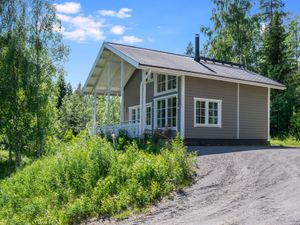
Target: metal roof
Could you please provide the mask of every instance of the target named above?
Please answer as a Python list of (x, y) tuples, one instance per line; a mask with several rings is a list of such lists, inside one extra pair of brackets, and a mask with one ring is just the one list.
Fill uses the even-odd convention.
[(260, 84), (270, 85), (279, 89), (284, 89), (285, 86), (273, 80), (261, 75), (248, 70), (240, 66), (228, 63), (224, 63), (217, 61), (201, 58), (200, 62), (195, 61), (194, 58), (188, 56), (166, 52), (155, 50), (137, 47), (114, 43), (106, 42), (106, 44), (111, 47), (121, 54), (125, 56), (140, 66), (145, 66), (161, 68), (193, 73), (196, 76), (202, 74), (217, 78), (231, 79), (238, 81), (243, 81)]

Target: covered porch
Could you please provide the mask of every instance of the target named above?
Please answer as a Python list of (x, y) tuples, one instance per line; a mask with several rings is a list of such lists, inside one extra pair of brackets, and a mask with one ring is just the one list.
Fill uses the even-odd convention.
[[(118, 135), (121, 130), (131, 137), (140, 137), (144, 132), (146, 125), (145, 126), (146, 117), (145, 119), (146, 91), (146, 80), (151, 71), (143, 70), (143, 75), (141, 83), (137, 88), (139, 89), (139, 97), (140, 101), (139, 108), (139, 117), (134, 120), (129, 119), (125, 120), (124, 91), (125, 86), (134, 72), (139, 67), (134, 61), (127, 59), (125, 55), (121, 55), (108, 45), (104, 44), (100, 50), (86, 82), (84, 86), (84, 93), (93, 96), (92, 107), (92, 119), (91, 134), (113, 134)], [(97, 96), (102, 96), (106, 96), (107, 109), (106, 116), (107, 116), (105, 124), (99, 124), (97, 120)], [(120, 96), (120, 123), (111, 123), (111, 96)]]

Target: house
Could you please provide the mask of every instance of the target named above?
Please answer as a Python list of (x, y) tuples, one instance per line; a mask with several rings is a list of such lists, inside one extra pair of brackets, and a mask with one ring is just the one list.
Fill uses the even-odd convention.
[[(285, 86), (268, 78), (248, 70), (241, 65), (202, 57), (199, 54), (199, 35), (195, 37), (195, 57), (193, 57), (114, 43), (104, 42), (84, 86), (84, 93), (94, 95), (108, 95), (107, 125), (97, 126), (96, 115), (96, 103), (94, 99), (93, 114), (93, 132), (96, 133), (100, 130), (110, 131), (117, 134), (120, 129), (126, 130), (132, 136), (139, 137), (145, 132), (149, 132), (159, 129), (167, 129), (180, 134), (188, 144), (214, 143), (231, 144), (265, 144), (269, 138), (270, 126), (270, 89), (284, 90)], [(113, 95), (120, 95), (120, 124), (110, 124), (110, 98)]]

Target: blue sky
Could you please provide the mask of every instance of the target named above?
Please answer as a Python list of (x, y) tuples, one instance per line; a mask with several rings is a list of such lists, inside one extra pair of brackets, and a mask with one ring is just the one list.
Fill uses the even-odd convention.
[[(62, 22), (63, 26), (62, 32), (64, 36), (64, 41), (69, 47), (71, 51), (68, 60), (65, 64), (66, 78), (67, 82), (71, 82), (72, 86), (75, 87), (80, 83), (84, 83), (92, 66), (103, 41), (110, 41), (150, 48), (179, 53), (183, 53), (188, 42), (194, 40), (194, 34), (199, 33), (200, 25), (211, 26), (210, 16), (213, 5), (210, 0), (140, 0), (86, 0), (70, 1), (56, 1), (57, 13)], [(286, 9), (294, 14), (300, 14), (300, 0), (285, 0)]]

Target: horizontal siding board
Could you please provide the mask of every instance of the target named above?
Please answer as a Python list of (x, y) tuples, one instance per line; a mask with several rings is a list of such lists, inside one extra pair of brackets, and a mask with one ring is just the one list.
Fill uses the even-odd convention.
[[(237, 121), (236, 117), (237, 113), (237, 84), (233, 83), (212, 80), (192, 77), (186, 77), (185, 102), (185, 138), (214, 139), (235, 139), (237, 131)], [(215, 99), (222, 100), (222, 128), (212, 127), (194, 127), (194, 97)]]
[(247, 85), (240, 85), (240, 139), (267, 139), (267, 129), (268, 129), (267, 125), (268, 117), (267, 119), (268, 113), (268, 89), (263, 87), (258, 87)]
[[(142, 71), (138, 69), (137, 68), (129, 80), (124, 88), (124, 106), (125, 108), (124, 112), (125, 121), (129, 121), (129, 114), (128, 107), (138, 105), (140, 104), (140, 84), (142, 80)], [(153, 99), (154, 91), (154, 82), (151, 82), (146, 84), (146, 103), (151, 103)]]
[(142, 79), (142, 71), (140, 70), (135, 70), (131, 77), (124, 88), (124, 108), (125, 106), (124, 113), (125, 121), (128, 121), (129, 119), (129, 114), (128, 107), (137, 105), (139, 104), (140, 88), (140, 83)]

